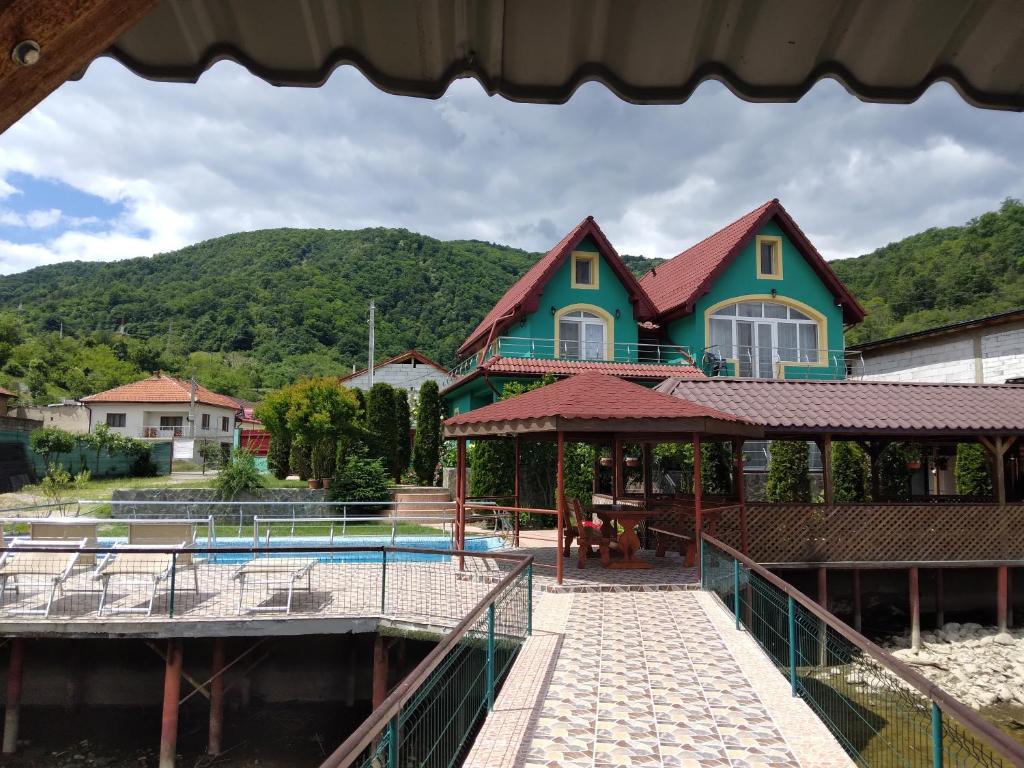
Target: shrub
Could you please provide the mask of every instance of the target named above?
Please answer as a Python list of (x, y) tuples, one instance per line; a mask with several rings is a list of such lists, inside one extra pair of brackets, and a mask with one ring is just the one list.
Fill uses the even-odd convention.
[(850, 502), (867, 501), (869, 494), (869, 473), (870, 463), (866, 453), (853, 441), (837, 441), (832, 444), (832, 459), (833, 493), (835, 502)]
[(265, 487), (265, 481), (256, 464), (254, 455), (250, 451), (243, 449), (238, 449), (233, 452), (229, 460), (221, 469), (215, 481), (215, 486), (219, 492), (220, 497), (225, 500), (236, 498), (240, 493), (252, 492)]
[(44, 427), (31, 431), (29, 438), (29, 445), (31, 450), (42, 458), (49, 472), (54, 468), (51, 463), (53, 457), (58, 454), (69, 454), (75, 449), (76, 437), (71, 433), (55, 427)]
[(368, 392), (366, 404), (366, 438), (369, 457), (381, 460), (381, 464), (391, 473), (392, 477), (400, 478), (400, 469), (397, 464), (396, 451), (398, 426), (395, 405), (395, 395), (392, 387), (385, 383), (376, 383)]
[(318, 479), (334, 477), (335, 470), (336, 444), (329, 439), (322, 438), (316, 442), (310, 452), (310, 464), (312, 476)]
[(411, 427), (411, 419), (408, 395), (406, 390), (399, 388), (394, 388), (394, 401), (396, 429), (395, 460), (396, 482), (401, 482), (402, 477), (409, 467), (411, 455), (410, 437)]
[(957, 445), (956, 463), (954, 472), (957, 494), (967, 496), (984, 497), (993, 496), (994, 488), (986, 459), (986, 452), (981, 445), (973, 443), (961, 443)]
[(208, 467), (216, 469), (223, 460), (223, 451), (219, 443), (212, 441), (200, 441), (197, 446), (197, 452), (202, 460), (202, 471), (203, 475)]
[(771, 502), (791, 502), (800, 501), (805, 502), (810, 500), (809, 455), (807, 443), (800, 441), (785, 441), (777, 440), (771, 442), (769, 462), (765, 492), (767, 500)]
[[(732, 454), (731, 445), (722, 441), (701, 441), (701, 479), (702, 491), (707, 494), (728, 495), (732, 494)], [(690, 452), (692, 454), (692, 445)]]
[(291, 449), (289, 461), (290, 465), (296, 472), (300, 480), (304, 481), (309, 479), (311, 475), (309, 449), (301, 440), (293, 439), (291, 445)]
[(329, 491), (330, 499), (337, 501), (380, 502), (391, 500), (391, 476), (378, 459), (356, 454), (348, 456), (343, 467), (339, 469)]
[(913, 444), (901, 442), (893, 442), (884, 448), (880, 453), (876, 462), (876, 468), (878, 475), (879, 498), (874, 501), (887, 500), (897, 501), (910, 499), (911, 494), (911, 472), (907, 466), (907, 462), (920, 460), (920, 450)]
[(287, 431), (276, 435), (272, 434), (268, 451), (268, 468), (278, 480), (285, 480), (290, 473), (290, 458), (292, 443), (291, 435)]
[(425, 485), (434, 483), (437, 468), (441, 458), (441, 420), (439, 391), (437, 383), (433, 381), (427, 381), (421, 387), (419, 394), (416, 418), (416, 432), (414, 438), (412, 457), (413, 467), (418, 483)]
[(93, 475), (100, 476), (100, 456), (105, 449), (111, 455), (114, 446), (117, 442), (118, 434), (110, 432), (109, 426), (105, 424), (98, 424), (94, 431), (86, 434), (80, 438), (82, 442), (95, 452), (95, 461)]

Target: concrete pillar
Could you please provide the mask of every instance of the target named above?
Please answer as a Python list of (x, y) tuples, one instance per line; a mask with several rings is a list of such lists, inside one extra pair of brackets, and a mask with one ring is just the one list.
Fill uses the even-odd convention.
[(6, 704), (2, 745), (2, 754), (12, 754), (16, 752), (19, 724), (24, 658), (24, 638), (16, 637), (11, 639), (11, 646), (6, 695)]
[(853, 610), (853, 628), (858, 632), (862, 632), (862, 607), (861, 584), (861, 573), (860, 569), (855, 568), (852, 570)]
[(999, 632), (1006, 632), (1008, 627), (1008, 568), (1005, 564), (997, 568), (997, 625)]
[(168, 644), (165, 672), (159, 757), (159, 768), (174, 768), (176, 759), (176, 748), (182, 663), (182, 640), (173, 638)]
[(218, 755), (222, 752), (223, 734), (224, 699), (224, 677), (223, 673), (225, 662), (225, 638), (214, 638), (211, 663), (210, 700), (210, 711), (208, 741), (208, 754), (214, 756)]
[(915, 650), (919, 650), (921, 645), (920, 628), (920, 601), (919, 578), (919, 570), (916, 566), (910, 568), (908, 576), (910, 617), (911, 648)]
[(939, 629), (945, 624), (944, 603), (944, 571), (940, 567), (936, 572), (936, 624)]

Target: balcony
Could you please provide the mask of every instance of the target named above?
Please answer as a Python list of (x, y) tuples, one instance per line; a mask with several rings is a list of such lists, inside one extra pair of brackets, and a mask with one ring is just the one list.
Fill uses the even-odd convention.
[(736, 346), (730, 347), (707, 347), (701, 351), (698, 367), (709, 377), (723, 376), (745, 378), (798, 380), (862, 380), (864, 373), (864, 361), (860, 351), (840, 349), (804, 349), (789, 347), (765, 346)]

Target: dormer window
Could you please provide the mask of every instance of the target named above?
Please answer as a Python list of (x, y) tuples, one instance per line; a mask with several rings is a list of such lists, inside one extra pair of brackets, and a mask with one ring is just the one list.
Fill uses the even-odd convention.
[(572, 252), (572, 259), (571, 287), (579, 289), (598, 289), (599, 283), (598, 254), (594, 252)]
[(758, 279), (782, 279), (782, 238), (769, 236), (760, 236), (756, 238), (757, 274)]

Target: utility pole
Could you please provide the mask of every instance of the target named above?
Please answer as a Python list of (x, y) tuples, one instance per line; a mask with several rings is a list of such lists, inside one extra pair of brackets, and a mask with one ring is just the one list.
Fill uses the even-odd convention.
[(368, 377), (369, 387), (373, 387), (374, 379), (375, 345), (375, 304), (372, 298), (369, 305), (369, 340), (368, 363)]
[(195, 407), (198, 383), (194, 375), (190, 380), (190, 402), (189, 409), (190, 435), (194, 440), (196, 431), (195, 422)]

